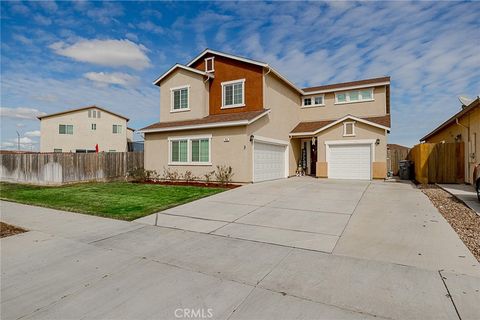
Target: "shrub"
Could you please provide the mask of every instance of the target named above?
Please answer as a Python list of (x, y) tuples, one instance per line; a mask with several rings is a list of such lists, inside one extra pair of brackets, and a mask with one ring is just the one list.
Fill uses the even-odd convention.
[(228, 185), (232, 180), (233, 175), (233, 170), (231, 166), (221, 165), (223, 166), (217, 165), (217, 169), (215, 173), (215, 176), (217, 180), (218, 181), (222, 184), (224, 185)]
[(129, 180), (137, 182), (144, 182), (146, 181), (155, 179), (157, 176), (157, 172), (154, 170), (146, 170), (143, 168), (135, 168), (129, 171), (128, 170), (127, 176)]
[(211, 179), (211, 177), (215, 174), (215, 170), (208, 172), (204, 174), (205, 181), (206, 183), (210, 183)]
[(180, 174), (175, 170), (173, 170), (169, 168), (163, 168), (163, 179), (168, 180), (175, 181), (179, 180), (180, 176)]
[(193, 181), (197, 179), (198, 178), (194, 175), (193, 174), (190, 170), (188, 170), (184, 173), (183, 178), (187, 183)]

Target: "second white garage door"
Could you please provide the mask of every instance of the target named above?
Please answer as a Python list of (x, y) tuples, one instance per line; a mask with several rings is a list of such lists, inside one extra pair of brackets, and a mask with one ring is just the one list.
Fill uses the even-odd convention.
[(351, 145), (330, 145), (329, 148), (328, 171), (328, 178), (335, 179), (352, 179), (371, 180), (371, 144), (353, 144)]
[(274, 144), (260, 142), (254, 141), (254, 182), (285, 178), (285, 168), (286, 146)]

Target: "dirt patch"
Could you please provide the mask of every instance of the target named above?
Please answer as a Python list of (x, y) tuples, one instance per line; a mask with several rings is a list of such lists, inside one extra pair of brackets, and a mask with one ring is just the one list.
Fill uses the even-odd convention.
[(7, 224), (3, 222), (0, 222), (0, 238), (2, 238), (14, 235), (21, 233), (28, 231), (27, 230), (14, 226)]
[(156, 181), (149, 180), (140, 183), (151, 184), (156, 184), (174, 186), (191, 186), (200, 187), (217, 188), (230, 189), (234, 189), (239, 187), (242, 185), (234, 184), (230, 184), (226, 185), (218, 183), (210, 183), (191, 181), (193, 182), (179, 181)]
[(452, 195), (435, 185), (420, 185), (418, 186), (424, 194), (426, 194), (445, 219), (446, 219), (457, 233), (460, 238), (473, 254), (480, 263), (480, 217), (471, 209), (462, 202)]

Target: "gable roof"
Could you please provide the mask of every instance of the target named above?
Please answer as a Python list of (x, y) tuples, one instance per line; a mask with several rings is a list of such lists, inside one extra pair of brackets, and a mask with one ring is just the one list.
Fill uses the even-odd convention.
[(310, 121), (312, 122), (301, 122), (290, 132), (290, 136), (314, 135), (348, 119), (350, 119), (383, 129), (390, 130), (390, 115), (374, 117), (367, 117), (361, 118), (351, 115), (348, 115), (336, 120)]
[(237, 126), (248, 125), (263, 117), (270, 112), (270, 109), (262, 109), (264, 110), (246, 112), (230, 113), (211, 115), (198, 119), (180, 121), (160, 122), (150, 125), (138, 131), (142, 132), (159, 132), (174, 131), (195, 129), (208, 128)]
[(476, 99), (472, 101), (469, 105), (465, 107), (454, 115), (439, 126), (429, 133), (422, 138), (421, 137), (420, 141), (424, 141), (440, 131), (447, 127), (456, 122), (456, 118), (457, 119), (461, 117), (467, 113), (480, 106), (480, 97), (477, 97)]
[(210, 78), (214, 78), (214, 75), (209, 73), (205, 72), (186, 66), (177, 63), (159, 77), (154, 81), (153, 82), (154, 85), (159, 85), (160, 81), (170, 74), (170, 73), (179, 68), (180, 68), (187, 71), (201, 75), (206, 76)]
[(253, 64), (264, 67), (268, 67), (267, 63), (235, 55), (222, 52), (207, 48), (203, 51), (197, 56), (190, 61), (187, 65), (189, 67), (192, 65), (207, 53), (225, 57), (236, 60), (245, 62), (251, 64)]
[(372, 78), (355, 81), (339, 83), (312, 87), (305, 88), (301, 89), (307, 94), (317, 93), (331, 91), (335, 89), (352, 89), (366, 87), (370, 87), (373, 85), (390, 85), (390, 79), (389, 75), (384, 77)]
[(91, 106), (82, 107), (78, 108), (69, 109), (59, 112), (36, 117), (40, 120), (50, 117), (80, 111), (91, 109), (97, 109), (102, 111), (116, 116), (125, 119), (128, 123), (129, 119), (129, 118), (101, 107), (95, 105), (91, 105)]

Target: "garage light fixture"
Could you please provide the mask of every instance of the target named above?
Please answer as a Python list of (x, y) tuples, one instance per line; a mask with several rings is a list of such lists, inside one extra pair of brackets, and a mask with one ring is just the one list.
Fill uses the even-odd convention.
[(376, 145), (379, 145), (380, 143), (380, 139), (377, 138), (375, 142)]
[(250, 135), (250, 142), (253, 142), (254, 140), (254, 135)]

